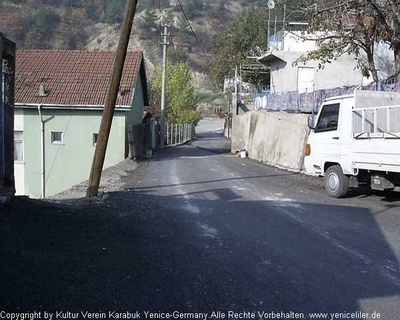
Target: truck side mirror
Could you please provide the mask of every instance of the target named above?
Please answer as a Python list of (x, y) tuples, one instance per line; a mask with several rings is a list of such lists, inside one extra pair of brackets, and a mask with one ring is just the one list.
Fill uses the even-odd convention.
[(315, 129), (314, 124), (314, 119), (312, 115), (311, 114), (308, 118), (308, 128), (312, 130), (313, 130)]

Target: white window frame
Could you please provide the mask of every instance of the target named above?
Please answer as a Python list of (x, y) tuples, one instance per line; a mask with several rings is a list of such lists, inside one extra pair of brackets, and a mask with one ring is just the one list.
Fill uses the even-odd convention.
[[(16, 162), (20, 163), (24, 162), (24, 135), (22, 130), (15, 130), (14, 133), (14, 162)], [(15, 159), (16, 153), (15, 154), (16, 147), (16, 143), (17, 143), (21, 144), (22, 148), (22, 159)], [(22, 138), (20, 139), (16, 139), (15, 137), (15, 133), (20, 133), (22, 134)]]
[[(64, 133), (61, 131), (52, 131), (51, 134), (51, 144), (58, 145), (63, 145), (64, 143)], [(61, 139), (59, 140), (57, 139), (56, 141), (56, 136), (54, 135), (59, 134), (61, 135)]]

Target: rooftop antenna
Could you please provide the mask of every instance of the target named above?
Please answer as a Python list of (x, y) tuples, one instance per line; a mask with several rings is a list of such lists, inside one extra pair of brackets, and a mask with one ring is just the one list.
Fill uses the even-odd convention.
[(286, 3), (284, 4), (283, 19), (283, 31), (285, 31), (286, 23)]
[(275, 1), (273, 0), (268, 0), (267, 7), (268, 5), (268, 20), (267, 37), (267, 50), (269, 50), (269, 45), (270, 29), (270, 16), (271, 10), (275, 8)]
[(275, 14), (275, 18), (274, 31), (274, 45), (277, 49), (277, 17)]

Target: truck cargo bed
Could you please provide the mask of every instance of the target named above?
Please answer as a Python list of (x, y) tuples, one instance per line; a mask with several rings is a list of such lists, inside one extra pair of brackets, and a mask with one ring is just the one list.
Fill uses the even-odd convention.
[(353, 108), (353, 156), (352, 158), (353, 168), (359, 169), (394, 172), (400, 172), (400, 105), (390, 105), (386, 106), (357, 108)]

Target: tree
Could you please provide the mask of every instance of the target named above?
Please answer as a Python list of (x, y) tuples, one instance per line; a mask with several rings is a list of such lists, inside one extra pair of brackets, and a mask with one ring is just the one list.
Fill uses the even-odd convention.
[(158, 6), (160, 3), (159, 1), (155, 0), (140, 0), (142, 1), (138, 1), (138, 3), (137, 10), (141, 12), (142, 11), (146, 9), (151, 10), (155, 10)]
[(190, 38), (191, 32), (189, 23), (183, 15), (182, 14), (178, 20), (177, 25), (178, 33), (181, 39), (185, 41), (188, 41)]
[(43, 2), (43, 0), (26, 0), (26, 3), (29, 4), (42, 4)]
[[(170, 121), (177, 122), (198, 122), (198, 116), (195, 111), (196, 105), (196, 98), (193, 85), (191, 83), (191, 72), (189, 67), (184, 63), (180, 63), (174, 64), (168, 61), (167, 66), (166, 91), (166, 105), (167, 117)], [(158, 68), (156, 78), (151, 86), (152, 87), (151, 92), (161, 92), (162, 76), (162, 69)], [(152, 104), (153, 109), (159, 109), (159, 101), (153, 99)], [(154, 97), (160, 99), (159, 93)]]
[(114, 25), (122, 22), (124, 17), (124, 12), (125, 4), (123, 0), (112, 0), (107, 3), (107, 6), (105, 14), (105, 18), (107, 23), (111, 25)]
[(107, 6), (108, 6), (107, 1), (108, 0), (81, 0), (82, 5), (86, 10), (88, 16), (92, 19), (97, 22), (101, 21), (104, 22), (106, 14)]
[(222, 84), (224, 78), (233, 76), (235, 67), (249, 63), (248, 56), (261, 56), (266, 50), (266, 36), (265, 25), (266, 17), (265, 12), (253, 9), (248, 9), (238, 14), (232, 21), (224, 32), (217, 34), (212, 37), (212, 50), (213, 54), (212, 73), (211, 73), (213, 80), (218, 84)]
[(158, 29), (157, 21), (159, 20), (159, 16), (152, 10), (145, 9), (144, 14), (143, 14), (139, 23), (139, 27), (141, 30), (141, 34), (143, 38), (150, 37), (148, 36)]
[(168, 25), (172, 25), (174, 21), (174, 15), (172, 11), (171, 10), (168, 10), (164, 11), (164, 12), (162, 16), (162, 23)]
[(186, 52), (182, 49), (178, 47), (176, 50), (174, 47), (169, 47), (167, 51), (167, 56), (169, 61), (174, 64), (179, 63), (184, 63), (188, 60), (188, 56)]
[[(396, 75), (400, 77), (400, 1), (390, 0), (326, 0), (317, 2), (308, 0), (304, 7), (308, 9), (312, 16), (308, 30), (310, 32), (319, 32), (323, 33), (317, 43), (319, 45), (318, 49), (303, 58), (320, 59), (322, 64), (328, 62), (345, 53), (351, 53), (355, 54), (363, 71), (364, 76), (370, 74), (376, 82), (378, 79), (374, 58), (374, 50), (377, 43), (382, 42), (387, 42), (394, 51)], [(367, 63), (363, 65), (361, 52), (364, 52), (367, 58)]]
[(211, 44), (211, 37), (209, 32), (207, 28), (205, 27), (197, 27), (196, 29), (197, 39), (203, 50), (207, 53), (211, 52), (212, 47)]
[(19, 12), (9, 12), (11, 13), (7, 13), (2, 21), (0, 21), (0, 29), (4, 29), (8, 31), (8, 32), (7, 36), (15, 40), (16, 41), (23, 40), (25, 36), (25, 30), (29, 29), (29, 25), (24, 18), (23, 13)]
[(189, 19), (192, 19), (199, 15), (202, 11), (203, 7), (203, 1), (201, 0), (188, 0), (185, 2), (184, 9)]
[(217, 11), (220, 12), (221, 12), (225, 11), (225, 1), (223, 0), (218, 0), (217, 5)]
[(88, 22), (88, 17), (85, 9), (79, 8), (71, 9), (66, 7), (61, 10), (61, 21), (58, 27), (56, 35), (56, 49), (82, 49), (85, 43), (87, 35), (84, 30)]
[(35, 19), (35, 25), (38, 30), (42, 33), (48, 35), (53, 33), (54, 27), (59, 21), (59, 16), (52, 10), (44, 7), (40, 7), (35, 13), (34, 17)]

